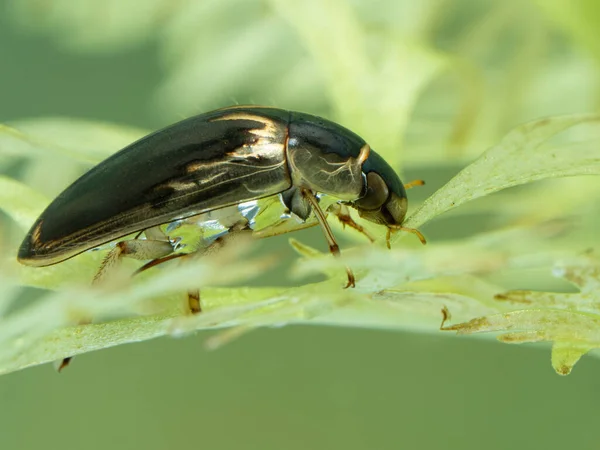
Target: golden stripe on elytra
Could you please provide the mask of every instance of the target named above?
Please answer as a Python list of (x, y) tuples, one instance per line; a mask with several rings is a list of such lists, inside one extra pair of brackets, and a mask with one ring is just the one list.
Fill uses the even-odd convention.
[(273, 138), (281, 134), (283, 134), (274, 121), (268, 118), (250, 113), (239, 111), (241, 112), (236, 112), (212, 119), (211, 122), (218, 121), (227, 121), (244, 120), (258, 122), (263, 124), (264, 128), (257, 128), (249, 130), (250, 133), (262, 138)]
[(40, 239), (41, 235), (41, 229), (43, 222), (41, 219), (35, 227), (31, 234), (31, 242), (35, 245), (43, 247), (45, 245), (41, 245)]

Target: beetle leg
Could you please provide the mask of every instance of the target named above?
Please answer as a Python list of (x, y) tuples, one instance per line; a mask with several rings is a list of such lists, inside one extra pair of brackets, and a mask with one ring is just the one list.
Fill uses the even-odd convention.
[(422, 186), (425, 185), (425, 181), (423, 180), (414, 180), (410, 182), (405, 184), (404, 183), (404, 188), (407, 189), (418, 186)]
[(59, 361), (55, 361), (55, 366), (56, 370), (60, 373), (62, 370), (68, 366), (73, 358), (74, 357), (66, 357)]
[(166, 240), (144, 239), (146, 240), (135, 239), (118, 242), (114, 248), (107, 254), (94, 278), (93, 283), (95, 284), (103, 280), (112, 268), (113, 269), (120, 262), (122, 257), (128, 257), (140, 260), (152, 260), (165, 257), (173, 252), (173, 246), (170, 241)]
[(345, 228), (346, 224), (347, 225), (359, 232), (365, 235), (372, 243), (375, 242), (375, 238), (370, 235), (361, 225), (355, 222), (352, 218), (348, 207), (340, 203), (333, 203), (327, 208), (327, 212), (335, 215)]
[[(328, 243), (330, 252), (336, 257), (340, 257), (341, 255), (339, 247), (332, 232), (332, 231), (327, 222), (325, 214), (318, 204), (318, 200), (311, 190), (303, 189), (301, 191), (303, 195), (310, 203), (325, 235), (325, 237)], [(346, 288), (355, 286), (355, 277), (351, 269), (346, 266), (346, 270), (348, 279), (347, 285), (344, 287)]]
[[(114, 248), (110, 250), (103, 260), (98, 271), (95, 275), (92, 284), (98, 284), (106, 279), (107, 274), (118, 265), (123, 257), (129, 257), (144, 260), (151, 259), (156, 260), (172, 253), (173, 247), (169, 240), (159, 228), (155, 227), (144, 232), (148, 239), (143, 240), (138, 239), (141, 233), (137, 235), (135, 239), (122, 241), (118, 242)], [(68, 357), (63, 359), (58, 363), (57, 368), (59, 372), (69, 365), (73, 357)], [(92, 321), (88, 318), (79, 321), (79, 325), (83, 325), (90, 324)]]
[[(195, 251), (194, 253), (178, 253), (172, 254), (159, 258), (154, 259), (148, 262), (139, 268), (134, 272), (132, 276), (134, 276), (140, 273), (165, 262), (175, 259), (184, 257), (185, 258), (189, 258), (193, 255), (195, 255)], [(188, 302), (189, 310), (192, 314), (197, 314), (201, 312), (200, 295), (199, 289), (190, 289), (187, 294), (188, 298)]]
[(186, 253), (175, 253), (166, 256), (154, 259), (148, 262), (136, 270), (132, 275), (132, 277), (142, 272), (160, 264), (177, 258), (183, 257), (189, 255)]
[(427, 242), (425, 238), (422, 233), (418, 230), (413, 228), (409, 228), (400, 226), (390, 226), (387, 231), (386, 238), (386, 244), (389, 250), (391, 247), (390, 241), (391, 237), (391, 234), (397, 231), (404, 231), (409, 232), (416, 235), (424, 246)]
[[(238, 237), (243, 232), (253, 232), (248, 226), (248, 221), (244, 219), (231, 226), (226, 234), (215, 239), (211, 244), (190, 253), (176, 253), (170, 254), (153, 259), (142, 266), (134, 272), (134, 276), (146, 270), (173, 259), (182, 258), (182, 263), (186, 260), (216, 253), (220, 249), (230, 241)], [(200, 289), (191, 289), (187, 292), (189, 311), (193, 314), (197, 314), (202, 311), (200, 299)]]
[(193, 290), (188, 290), (188, 303), (189, 309), (192, 314), (197, 314), (201, 312), (202, 311), (201, 307), (200, 298), (200, 290), (198, 289), (191, 289)]
[(303, 194), (301, 190), (296, 187), (291, 187), (291, 188), (281, 193), (280, 196), (282, 202), (289, 211), (303, 221), (307, 221), (312, 211), (311, 204)]
[[(196, 256), (196, 252), (191, 253), (179, 253), (168, 255), (164, 257), (152, 260), (145, 264), (134, 272), (133, 276), (134, 276), (148, 269), (156, 266), (165, 262), (178, 258), (183, 258), (188, 259), (191, 257)], [(199, 314), (202, 310), (200, 300), (200, 289), (190, 289), (187, 294), (189, 311), (193, 314)]]
[[(185, 255), (189, 258), (200, 257), (216, 253), (225, 245), (229, 245), (231, 241), (235, 241), (238, 237), (244, 233), (252, 233), (252, 230), (248, 226), (248, 221), (245, 219), (235, 223), (235, 224), (230, 227), (228, 233), (219, 237), (208, 246), (200, 249), (195, 252)], [(200, 293), (200, 289), (192, 289), (188, 291), (188, 303), (189, 309), (192, 314), (197, 314), (201, 312)]]

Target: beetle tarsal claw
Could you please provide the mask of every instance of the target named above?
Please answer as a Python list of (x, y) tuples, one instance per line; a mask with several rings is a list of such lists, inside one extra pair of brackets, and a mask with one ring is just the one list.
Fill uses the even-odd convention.
[(69, 365), (72, 359), (72, 357), (66, 357), (61, 360), (55, 361), (54, 366), (55, 364), (56, 371), (60, 373), (65, 368)]
[(201, 307), (200, 298), (200, 293), (199, 289), (191, 289), (193, 290), (188, 290), (188, 302), (189, 310), (191, 314), (198, 314), (202, 311)]
[(348, 279), (347, 283), (344, 287), (344, 289), (346, 289), (350, 287), (354, 288), (356, 280), (354, 275), (352, 271), (347, 266), (346, 269)]
[(444, 331), (445, 329), (445, 323), (450, 320), (451, 320), (451, 315), (449, 310), (444, 304), (443, 307), (441, 311), (442, 316), (442, 320), (440, 326), (440, 330)]
[(417, 236), (421, 243), (424, 245), (427, 243), (426, 239), (422, 233), (417, 229), (400, 226), (389, 226), (386, 235), (386, 244), (389, 250), (391, 247), (390, 239), (392, 234), (398, 231), (403, 231), (411, 233)]

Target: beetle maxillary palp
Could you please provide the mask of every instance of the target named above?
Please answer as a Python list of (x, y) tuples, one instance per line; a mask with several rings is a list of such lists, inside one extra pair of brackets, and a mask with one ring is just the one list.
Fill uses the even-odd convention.
[(391, 249), (390, 241), (392, 233), (399, 231), (405, 231), (416, 235), (424, 246), (427, 242), (425, 238), (422, 233), (418, 230), (413, 228), (409, 228), (400, 226), (388, 226), (386, 237), (386, 244), (388, 249)]
[[(426, 239), (420, 231), (416, 229), (399, 226), (388, 226), (386, 237), (386, 244), (388, 249), (391, 249), (391, 245), (390, 241), (391, 237), (391, 234), (397, 231), (405, 231), (414, 234), (419, 238), (420, 242), (424, 245), (426, 244)], [(404, 184), (404, 189), (409, 189), (413, 187), (421, 186), (425, 185), (425, 180), (414, 180), (408, 183)]]
[[(328, 243), (330, 252), (336, 257), (340, 257), (341, 255), (339, 248), (331, 229), (328, 224), (324, 213), (319, 205), (318, 200), (312, 191), (305, 189), (301, 189), (302, 194), (310, 203), (317, 219), (324, 233), (326, 239)], [(351, 287), (355, 287), (355, 277), (351, 269), (346, 265), (347, 278), (348, 280), (345, 288)]]

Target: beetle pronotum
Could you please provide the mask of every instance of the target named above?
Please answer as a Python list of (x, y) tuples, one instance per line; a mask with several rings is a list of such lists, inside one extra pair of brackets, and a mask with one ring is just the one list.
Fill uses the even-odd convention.
[[(316, 116), (267, 107), (251, 106), (235, 106), (210, 112), (187, 119), (144, 137), (111, 156), (83, 175), (67, 188), (50, 204), (33, 225), (19, 249), (18, 260), (25, 265), (46, 266), (61, 262), (85, 251), (134, 233), (144, 234), (147, 239), (131, 239), (118, 242), (95, 278), (101, 278), (113, 262), (124, 256), (150, 261), (144, 269), (180, 255), (158, 226), (183, 218), (229, 208), (245, 202), (277, 195), (292, 214), (304, 222), (314, 214), (326, 237), (331, 253), (339, 256), (339, 248), (326, 219), (327, 213), (335, 214), (344, 223), (362, 231), (362, 227), (351, 219), (347, 207), (354, 208), (363, 219), (388, 227), (388, 234), (401, 229), (414, 233), (424, 242), (423, 236), (416, 230), (401, 227), (408, 207), (405, 187), (393, 169), (358, 136), (340, 125)], [(211, 246), (218, 246), (239, 233), (251, 232), (247, 220), (225, 224), (230, 231), (228, 236), (216, 240)], [(326, 194), (339, 200), (325, 212), (320, 208), (318, 194)], [(200, 312), (199, 293), (189, 292), (189, 305), (192, 312)], [(354, 273), (347, 267), (347, 287), (355, 284)]]

